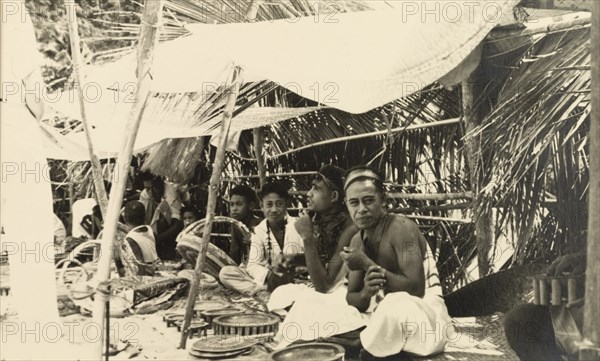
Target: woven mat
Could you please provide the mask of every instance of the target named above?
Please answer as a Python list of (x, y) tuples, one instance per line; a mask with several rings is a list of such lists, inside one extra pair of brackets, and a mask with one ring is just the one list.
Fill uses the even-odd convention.
[(498, 313), (491, 316), (463, 319), (457, 319), (456, 327), (458, 334), (456, 342), (449, 345), (444, 353), (431, 357), (413, 357), (413, 359), (422, 361), (429, 360), (433, 361), (450, 360), (486, 361), (499, 360), (519, 360), (508, 344), (504, 333), (503, 324), (504, 314)]
[[(450, 344), (445, 352), (432, 357), (420, 357), (412, 356), (408, 359), (419, 361), (464, 360), (473, 361), (519, 360), (516, 355), (509, 346), (505, 337), (503, 327), (504, 313), (497, 313), (489, 316), (466, 318), (455, 318), (455, 325), (457, 332), (456, 340)], [(219, 299), (234, 303), (248, 309), (260, 310), (264, 304), (261, 300), (249, 297), (242, 297), (236, 292), (221, 286), (215, 289), (204, 291), (202, 295), (204, 299)], [(269, 353), (262, 347), (258, 347), (250, 355), (237, 357), (231, 360), (264, 360), (269, 359)], [(357, 355), (346, 354), (346, 361), (358, 361)], [(397, 359), (407, 360), (406, 356)], [(273, 343), (265, 346), (274, 347)], [(386, 359), (393, 360), (394, 356)]]
[[(455, 326), (457, 334), (453, 343), (449, 344), (445, 352), (434, 356), (426, 357), (421, 357), (410, 355), (403, 353), (398, 355), (386, 357), (385, 361), (398, 360), (431, 361), (460, 360), (477, 361), (518, 360), (518, 358), (509, 346), (504, 335), (502, 321), (504, 316), (501, 312), (491, 316), (472, 318), (467, 318), (455, 319)], [(352, 354), (347, 354), (346, 360), (351, 361), (359, 361), (357, 350)], [(350, 339), (338, 343), (344, 345), (350, 344)], [(323, 340), (324, 341), (335, 342), (334, 338)], [(354, 336), (358, 337), (358, 333)]]

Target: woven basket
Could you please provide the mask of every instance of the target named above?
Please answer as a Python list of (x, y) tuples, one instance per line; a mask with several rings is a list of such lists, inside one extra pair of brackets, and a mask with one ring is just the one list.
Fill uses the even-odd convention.
[[(191, 224), (183, 231), (180, 234), (177, 239), (177, 250), (184, 259), (190, 264), (195, 265), (201, 246), (204, 227), (205, 223), (205, 218)], [(218, 279), (220, 270), (226, 266), (237, 266), (236, 262), (222, 250), (213, 244), (209, 242), (207, 250), (206, 262), (203, 271)], [(244, 240), (249, 240), (251, 235), (250, 231), (243, 223), (229, 217), (222, 216), (218, 216), (214, 218), (213, 222), (217, 222), (228, 223), (238, 228), (240, 231)]]

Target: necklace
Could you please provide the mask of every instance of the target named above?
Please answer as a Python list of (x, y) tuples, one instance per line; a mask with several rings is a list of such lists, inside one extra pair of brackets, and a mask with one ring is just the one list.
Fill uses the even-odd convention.
[(348, 217), (346, 212), (343, 211), (335, 214), (318, 215), (314, 218), (313, 225), (313, 236), (317, 242), (317, 248), (321, 261), (326, 265), (331, 259), (336, 251), (339, 238), (344, 225)]
[[(265, 253), (267, 253), (268, 263), (270, 267), (272, 265), (273, 249), (271, 241), (271, 232), (272, 232), (268, 221), (266, 222), (267, 230), (267, 244), (268, 250), (265, 250)], [(287, 221), (284, 221), (283, 226), (283, 233), (281, 238), (283, 243), (285, 239), (286, 227)], [(280, 249), (282, 250), (284, 246), (280, 245)]]

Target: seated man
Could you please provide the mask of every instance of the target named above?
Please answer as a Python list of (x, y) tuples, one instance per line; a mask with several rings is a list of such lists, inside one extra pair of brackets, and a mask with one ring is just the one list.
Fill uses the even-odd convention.
[[(504, 328), (508, 343), (522, 361), (531, 360), (563, 360), (563, 354), (570, 359), (577, 359), (579, 349), (578, 345), (581, 340), (581, 330), (583, 330), (583, 314), (584, 298), (582, 297), (563, 306), (550, 306), (527, 304), (518, 305), (507, 313), (504, 322)], [(587, 260), (585, 252), (567, 254), (557, 259), (550, 266), (546, 272), (547, 276), (581, 275), (585, 272)], [(576, 294), (583, 296), (585, 292), (585, 282), (581, 281)]]
[(303, 240), (305, 252), (305, 263), (314, 288), (307, 292), (307, 286), (300, 284), (281, 287), (274, 292), (268, 304), (269, 309), (273, 310), (286, 308), (295, 302), (299, 302), (290, 311), (288, 319), (293, 321), (296, 316), (306, 319), (306, 314), (313, 305), (310, 300), (313, 292), (330, 293), (344, 283), (348, 270), (339, 256), (344, 247), (349, 246), (351, 238), (358, 230), (350, 218), (344, 202), (343, 183), (344, 169), (331, 165), (324, 165), (319, 171), (317, 177), (313, 180), (311, 188), (307, 195), (308, 201), (308, 214), (300, 217), (294, 225)]
[(389, 356), (403, 351), (423, 356), (443, 351), (449, 336), (455, 332), (443, 300), (437, 271), (431, 250), (416, 224), (403, 216), (387, 214), (383, 184), (380, 177), (367, 167), (356, 167), (348, 172), (345, 182), (346, 202), (351, 217), (360, 231), (353, 237), (350, 247), (342, 252), (341, 256), (350, 268), (347, 299), (348, 304), (359, 310), (368, 321), (360, 337), (364, 358)]
[[(125, 240), (130, 247), (136, 259), (125, 259), (124, 262), (133, 262), (138, 266), (137, 275), (154, 275), (155, 271), (155, 266), (159, 259), (156, 250), (156, 245), (154, 235), (152, 229), (144, 224), (145, 216), (145, 210), (143, 204), (138, 201), (129, 201), (124, 208), (124, 217), (126, 225), (132, 229), (126, 235)], [(122, 277), (124, 274), (123, 265), (120, 260), (116, 260), (117, 268)], [(123, 257), (127, 257), (127, 253), (118, 252)]]
[[(386, 212), (383, 184), (380, 177), (373, 171), (365, 167), (357, 167), (347, 173), (344, 187), (349, 214), (355, 225), (361, 231), (353, 236), (349, 246), (340, 251), (340, 256), (350, 270), (347, 289), (343, 294), (338, 291), (316, 297), (310, 301), (301, 300), (305, 309), (311, 309), (291, 318), (298, 304), (293, 306), (276, 337), (278, 350), (298, 340), (308, 341), (322, 337), (328, 337), (364, 328), (360, 334), (363, 358), (383, 357), (398, 354), (401, 350), (420, 355), (429, 355), (443, 350), (447, 339), (446, 335), (453, 335), (454, 330), (443, 300), (434, 259), (426, 241), (415, 223), (402, 216), (391, 215)], [(312, 307), (306, 307), (305, 302), (311, 302)]]
[(294, 277), (293, 269), (290, 273), (289, 268), (283, 266), (282, 255), (290, 255), (304, 253), (303, 242), (293, 226), (295, 218), (289, 216), (287, 212), (288, 203), (290, 199), (287, 189), (282, 183), (273, 182), (265, 185), (261, 192), (262, 207), (265, 218), (255, 229), (255, 234), (252, 236), (248, 262), (246, 269), (234, 266), (227, 266), (222, 268), (219, 275), (220, 281), (226, 286), (246, 295), (252, 295), (266, 288), (271, 291), (280, 285), (292, 282)]
[[(229, 203), (230, 209), (230, 217), (241, 222), (247, 227), (250, 232), (253, 232), (255, 227), (263, 220), (252, 214), (252, 210), (258, 205), (258, 200), (255, 191), (247, 185), (238, 185), (231, 190)], [(231, 234), (231, 243), (229, 255), (238, 265), (247, 260), (249, 246), (250, 242), (245, 240), (237, 227), (232, 227)]]
[(100, 229), (93, 233), (93, 221), (94, 207), (97, 207), (98, 211), (100, 210), (95, 199), (95, 198), (78, 199), (73, 203), (71, 211), (73, 220), (71, 232), (72, 236), (76, 238), (85, 237), (93, 239), (97, 239), (100, 232)]
[(183, 224), (179, 218), (179, 214), (172, 214), (172, 209), (164, 197), (165, 185), (161, 177), (155, 177), (144, 181), (144, 190), (148, 196), (144, 198), (140, 197), (140, 202), (144, 205), (146, 213), (144, 223), (150, 226), (154, 232), (156, 240), (156, 248), (159, 258), (165, 260), (165, 259), (172, 260), (178, 258), (176, 250), (176, 238), (183, 228)]

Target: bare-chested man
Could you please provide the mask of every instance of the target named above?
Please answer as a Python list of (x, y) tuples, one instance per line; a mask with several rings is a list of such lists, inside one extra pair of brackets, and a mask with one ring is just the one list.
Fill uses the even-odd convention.
[(317, 177), (313, 182), (311, 189), (308, 194), (308, 203), (309, 215), (302, 216), (296, 221), (295, 226), (304, 243), (306, 264), (316, 291), (325, 293), (331, 290), (346, 275), (341, 273), (343, 262), (339, 255), (343, 248), (349, 245), (352, 237), (358, 230), (353, 224), (343, 203), (343, 169), (330, 165), (326, 165), (321, 168)]
[(367, 167), (356, 167), (348, 172), (345, 180), (346, 204), (355, 225), (361, 230), (353, 238), (350, 246), (340, 254), (350, 269), (347, 297), (347, 302), (369, 318), (364, 329), (360, 335), (361, 343), (368, 356), (384, 357), (404, 351), (423, 356), (439, 352), (444, 349), (448, 335), (453, 329), (443, 300), (434, 260), (426, 241), (415, 223), (403, 216), (388, 214), (386, 210), (383, 184), (379, 175)]
[[(294, 225), (304, 244), (304, 257), (291, 263), (304, 262), (315, 289), (310, 288), (310, 292), (328, 293), (343, 284), (348, 271), (340, 257), (340, 253), (344, 247), (349, 246), (351, 238), (358, 230), (354, 225), (343, 202), (344, 195), (343, 190), (344, 169), (331, 165), (323, 165), (319, 171), (308, 194), (308, 214), (297, 219)], [(310, 296), (306, 292), (307, 285), (302, 284), (287, 285), (275, 290), (268, 304), (269, 309), (282, 309), (299, 300), (306, 302)], [(294, 318), (294, 313), (301, 312), (304, 319), (304, 312), (295, 306), (290, 312), (290, 317)], [(302, 309), (307, 307), (298, 306)]]

